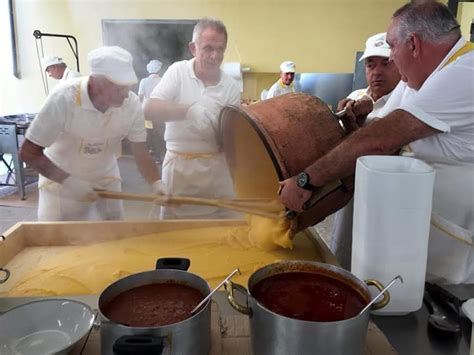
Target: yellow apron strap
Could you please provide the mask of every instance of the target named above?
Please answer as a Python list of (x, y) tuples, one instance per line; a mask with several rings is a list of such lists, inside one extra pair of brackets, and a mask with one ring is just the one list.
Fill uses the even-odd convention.
[(76, 106), (80, 106), (82, 105), (81, 92), (81, 85), (80, 82), (77, 88), (76, 98), (75, 102)]
[(455, 60), (459, 57), (474, 49), (474, 43), (470, 42), (466, 42), (466, 44), (453, 54), (449, 59), (443, 66), (443, 68)]
[(186, 159), (191, 160), (189, 159), (203, 158), (207, 158), (209, 159), (214, 158), (219, 154), (217, 153), (213, 153), (187, 152), (178, 152), (171, 150), (168, 151), (170, 152)]

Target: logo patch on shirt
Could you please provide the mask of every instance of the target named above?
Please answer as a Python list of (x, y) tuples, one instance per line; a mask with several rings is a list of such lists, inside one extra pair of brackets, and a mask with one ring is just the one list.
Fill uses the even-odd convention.
[(84, 142), (82, 149), (82, 155), (86, 157), (93, 158), (97, 157), (104, 152), (106, 144), (105, 142)]

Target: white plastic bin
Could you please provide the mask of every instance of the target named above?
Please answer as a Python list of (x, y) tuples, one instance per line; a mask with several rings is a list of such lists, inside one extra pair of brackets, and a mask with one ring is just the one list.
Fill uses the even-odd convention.
[(398, 284), (390, 289), (391, 299), (388, 305), (379, 311), (374, 311), (373, 314), (400, 315), (419, 310), (422, 305), (427, 258), (429, 230), (435, 173), (433, 168), (420, 160), (408, 157), (394, 156), (364, 156), (357, 159), (355, 185), (352, 260), (351, 271), (361, 279), (375, 278), (385, 285), (397, 275), (401, 275), (405, 283)]

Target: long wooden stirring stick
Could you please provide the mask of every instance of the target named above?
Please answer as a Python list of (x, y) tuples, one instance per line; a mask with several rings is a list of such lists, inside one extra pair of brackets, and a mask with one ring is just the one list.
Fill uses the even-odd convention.
[(149, 194), (151, 195), (108, 191), (103, 191), (99, 190), (97, 192), (99, 196), (103, 198), (128, 200), (152, 202), (159, 205), (180, 204), (203, 205), (219, 207), (252, 214), (258, 215), (269, 218), (280, 218), (284, 216), (284, 208), (277, 200), (267, 199), (213, 199), (185, 196), (159, 195)]

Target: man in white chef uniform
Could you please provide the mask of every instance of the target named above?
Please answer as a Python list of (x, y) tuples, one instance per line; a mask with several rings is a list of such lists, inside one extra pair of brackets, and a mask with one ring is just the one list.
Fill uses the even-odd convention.
[[(386, 33), (380, 33), (367, 38), (365, 50), (359, 61), (364, 61), (366, 78), (368, 84), (367, 88), (357, 90), (351, 93), (347, 98), (340, 101), (338, 105), (338, 112), (347, 106), (351, 107), (362, 100), (371, 100), (373, 108), (367, 116), (358, 117), (357, 127), (369, 124), (380, 112), (389, 98), (393, 90), (400, 81), (400, 74), (394, 62), (389, 59), (390, 53), (390, 48), (386, 41)], [(353, 226), (353, 199), (347, 205), (335, 214), (331, 240), (331, 248), (343, 268), (350, 269), (351, 261), (352, 226)], [(349, 130), (353, 129), (348, 123), (345, 127)]]
[(146, 137), (143, 112), (138, 98), (129, 88), (137, 82), (131, 54), (119, 47), (102, 47), (89, 52), (90, 76), (68, 80), (60, 85), (51, 93), (26, 133), (26, 138), (21, 150), (21, 158), (40, 173), (39, 182), (38, 220), (88, 220), (119, 219), (123, 218), (123, 207), (121, 201), (98, 199), (95, 188), (105, 189), (113, 191), (121, 191), (121, 181), (115, 153), (119, 148), (122, 140), (126, 138), (130, 141), (130, 146), (140, 172), (152, 186), (155, 193), (162, 192), (157, 168), (145, 144)]
[(297, 178), (293, 177), (282, 182), (281, 201), (292, 210), (301, 211), (303, 203), (309, 199), (312, 193), (301, 186), (320, 186), (354, 172), (356, 160), (359, 156), (374, 154), (392, 154), (408, 143), (414, 157), (424, 160), (435, 168), (436, 172), (432, 211), (432, 219), (428, 251), (427, 280), (449, 283), (474, 283), (474, 249), (472, 243), (474, 231), (474, 74), (474, 45), (462, 38), (459, 24), (446, 6), (435, 1), (417, 5), (408, 4), (395, 11), (387, 33), (387, 41), (391, 48), (391, 57), (399, 69), (402, 79), (378, 116), (383, 118), (359, 129), (327, 154), (306, 168)]
[(46, 57), (42, 59), (43, 70), (48, 73), (49, 76), (57, 80), (62, 81), (82, 76), (81, 74), (74, 70), (69, 68), (62, 58), (55, 56), (49, 56), (51, 57)]
[[(220, 69), (227, 43), (227, 32), (224, 24), (217, 19), (203, 18), (194, 28), (192, 41), (188, 44), (194, 59), (177, 62), (170, 66), (145, 106), (145, 117), (155, 122), (166, 122), (165, 138), (167, 151), (163, 163), (162, 177), (168, 194), (183, 196), (190, 196), (210, 198), (233, 198), (233, 187), (229, 171), (223, 154), (218, 143), (218, 116), (221, 109), (228, 104), (236, 105), (240, 104), (240, 91), (237, 82)], [(222, 218), (230, 216), (228, 211), (206, 206), (180, 206), (162, 208), (161, 218)]]
[[(149, 61), (146, 67), (149, 74), (149, 76), (142, 79), (139, 84), (138, 95), (144, 107), (152, 92), (161, 79), (161, 76), (158, 74), (162, 66), (162, 62), (156, 59)], [(155, 156), (156, 161), (162, 163), (166, 149), (164, 138), (165, 124), (156, 122), (154, 124), (150, 121), (146, 119), (145, 124), (147, 130), (148, 138), (148, 142)]]
[(152, 92), (161, 79), (161, 76), (158, 74), (162, 66), (162, 62), (158, 60), (154, 59), (149, 62), (146, 67), (149, 74), (149, 76), (141, 80), (139, 85), (138, 96), (142, 102), (149, 99)]
[(294, 82), (296, 67), (294, 62), (290, 61), (283, 61), (280, 66), (280, 77), (278, 81), (273, 84), (266, 95), (265, 99), (269, 99), (275, 97), (290, 93), (294, 93), (296, 91)]

